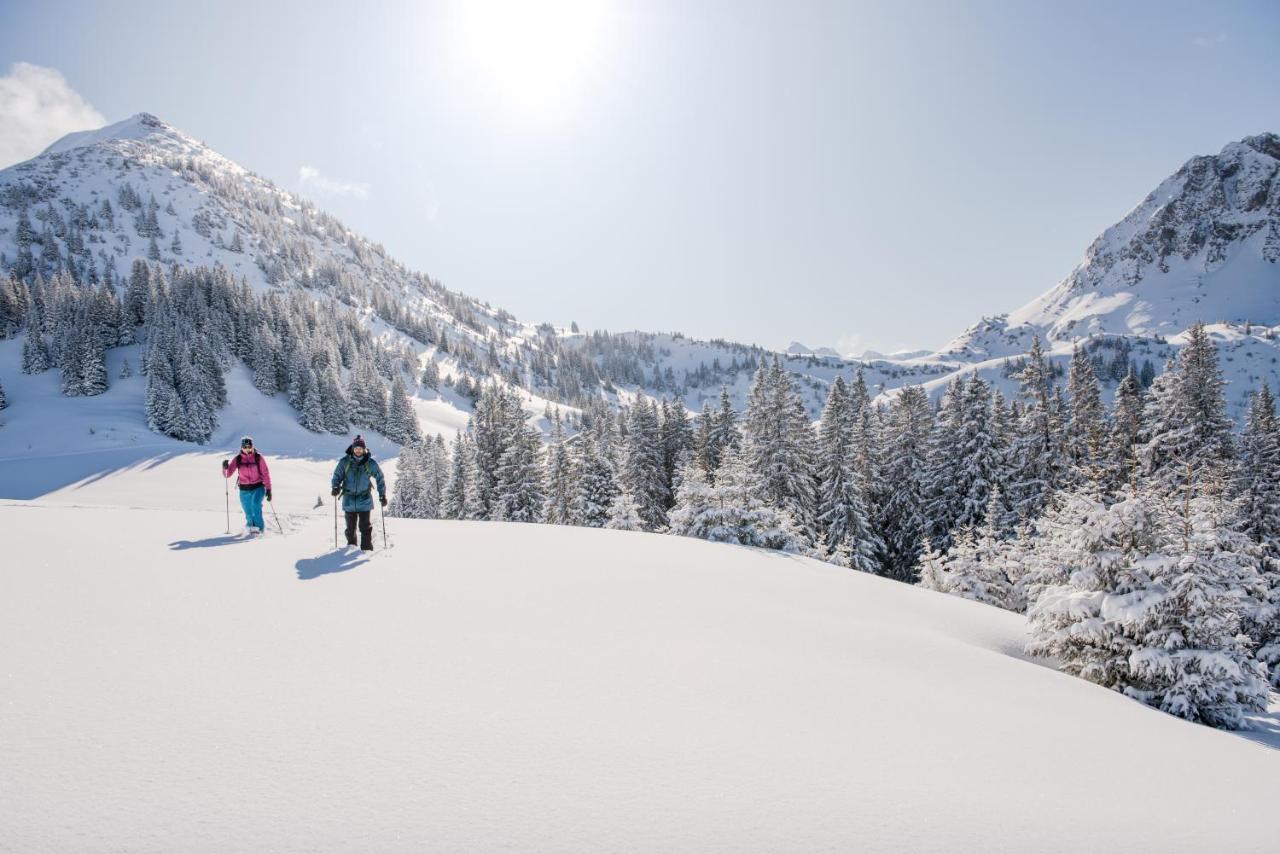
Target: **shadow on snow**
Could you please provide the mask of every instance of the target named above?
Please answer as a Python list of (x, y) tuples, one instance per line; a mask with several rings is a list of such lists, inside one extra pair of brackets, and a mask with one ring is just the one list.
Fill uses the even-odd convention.
[(295, 566), (299, 580), (310, 580), (323, 575), (348, 571), (368, 562), (368, 553), (340, 550), (311, 558), (298, 560)]
[(224, 535), (198, 540), (179, 540), (169, 544), (169, 549), (177, 551), (198, 548), (204, 548), (215, 547), (250, 541), (248, 537), (238, 534), (234, 535)]

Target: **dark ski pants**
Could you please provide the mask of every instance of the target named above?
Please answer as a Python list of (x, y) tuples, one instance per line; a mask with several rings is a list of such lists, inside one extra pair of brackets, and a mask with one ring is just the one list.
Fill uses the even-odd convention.
[(345, 511), (346, 526), (345, 531), (347, 545), (356, 545), (356, 528), (358, 520), (361, 537), (359, 546), (363, 550), (372, 550), (372, 525), (370, 519), (370, 511)]

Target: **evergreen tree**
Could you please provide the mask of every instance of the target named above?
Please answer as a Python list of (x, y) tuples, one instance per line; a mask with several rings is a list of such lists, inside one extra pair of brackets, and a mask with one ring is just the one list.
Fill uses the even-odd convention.
[(1220, 497), (1189, 498), (1190, 490), (1204, 484), (1189, 484), (1185, 497), (1172, 496), (1159, 481), (1142, 481), (1137, 492), (1127, 489), (1113, 506), (1082, 495), (1068, 497), (1078, 519), (1037, 544), (1041, 565), (1059, 565), (1060, 583), (1044, 588), (1028, 607), (1033, 633), (1027, 652), (1056, 657), (1064, 670), (1182, 717), (1215, 726), (1239, 727), (1246, 711), (1265, 708), (1266, 691), (1263, 667), (1251, 659), (1240, 629), (1242, 610), (1247, 609), (1246, 591), (1258, 587), (1258, 574), (1246, 540), (1222, 523)]
[(453, 444), (453, 451), (450, 461), (449, 476), (443, 500), (442, 510), (445, 518), (464, 520), (473, 520), (483, 518), (478, 498), (474, 443), (469, 433), (459, 432)]
[(762, 363), (756, 375), (744, 420), (744, 459), (762, 485), (764, 503), (786, 512), (801, 533), (807, 545), (817, 539), (814, 455), (814, 437), (802, 402), (776, 357), (768, 368)]
[(29, 329), (24, 342), (22, 356), (23, 356), (22, 367), (23, 373), (30, 374), (39, 374), (48, 369), (50, 365), (48, 352), (43, 336), (34, 325)]
[(1038, 335), (1028, 355), (1026, 365), (1018, 375), (1021, 386), (1020, 392), (1025, 404), (1011, 451), (1011, 468), (1009, 488), (1011, 508), (1021, 518), (1036, 518), (1060, 482), (1060, 421), (1052, 388), (1052, 375)]
[(390, 516), (405, 518), (426, 518), (423, 495), (424, 487), (422, 473), (424, 464), (422, 446), (416, 442), (409, 442), (402, 445), (399, 457), (396, 462), (396, 478), (388, 510)]
[(825, 551), (843, 565), (866, 572), (877, 572), (880, 568), (877, 558), (883, 549), (883, 544), (871, 528), (860, 482), (855, 466), (858, 462), (858, 438), (861, 434), (860, 414), (854, 411), (853, 402), (842, 378), (837, 376), (831, 387), (821, 420), (819, 431), (818, 471), (819, 493), (817, 522)]
[(547, 500), (543, 512), (543, 517), (548, 524), (566, 525), (572, 523), (571, 503), (573, 487), (573, 473), (561, 417), (557, 408), (552, 423), (551, 445), (547, 453), (547, 467), (546, 480)]
[(383, 433), (401, 445), (421, 442), (421, 433), (416, 415), (407, 395), (407, 390), (401, 374), (396, 370), (391, 390), (386, 421)]
[(1000, 530), (1000, 525), (1005, 511), (998, 487), (990, 495), (983, 525), (976, 531), (970, 527), (963, 528), (963, 534), (945, 558), (943, 563), (948, 581), (946, 592), (996, 607), (1010, 609), (1013, 601), (1013, 585), (1006, 571), (1005, 549)]
[(1105, 462), (1108, 432), (1099, 383), (1090, 360), (1083, 349), (1076, 345), (1070, 365), (1067, 390), (1070, 401), (1070, 410), (1065, 429), (1064, 444), (1075, 479), (1097, 477)]
[(962, 426), (966, 411), (964, 404), (965, 384), (956, 379), (949, 386), (943, 396), (939, 411), (933, 422), (928, 442), (927, 467), (923, 482), (925, 534), (937, 550), (945, 552), (952, 544), (952, 530), (960, 514), (965, 495), (960, 489), (962, 460), (960, 456)]
[(7, 408), (8, 404), (7, 398), (4, 393), (3, 387), (4, 386), (0, 385), (0, 410)]
[(1142, 387), (1136, 375), (1131, 369), (1117, 387), (1111, 424), (1110, 445), (1111, 468), (1112, 472), (1111, 488), (1116, 491), (1122, 485), (1130, 482), (1134, 474), (1134, 467), (1137, 461), (1137, 451), (1143, 417), (1143, 396)]
[(682, 399), (677, 396), (668, 404), (665, 400), (662, 405), (662, 414), (661, 437), (663, 452), (664, 486), (666, 499), (665, 510), (674, 505), (674, 490), (677, 480), (677, 473), (683, 458), (693, 455), (694, 445), (693, 427)]
[(386, 428), (388, 410), (387, 395), (381, 378), (377, 375), (368, 359), (362, 359), (352, 371), (349, 391), (350, 421), (357, 426), (380, 431)]
[(884, 445), (886, 449), (883, 471), (885, 496), (877, 526), (884, 545), (885, 560), (884, 569), (889, 576), (909, 583), (915, 581), (914, 570), (929, 526), (924, 511), (928, 443), (932, 425), (932, 412), (927, 394), (920, 386), (905, 386), (890, 405)]
[(571, 497), (570, 517), (573, 524), (589, 527), (605, 527), (610, 517), (611, 510), (620, 493), (612, 466), (600, 452), (592, 432), (580, 433), (576, 446), (577, 458), (573, 467), (576, 474)]
[(639, 513), (639, 509), (628, 493), (624, 490), (615, 499), (610, 509), (606, 527), (613, 530), (632, 531), (646, 531), (646, 525)]
[(627, 413), (627, 430), (624, 446), (624, 460), (622, 476), (625, 491), (631, 498), (646, 531), (658, 531), (667, 525), (666, 510), (668, 495), (664, 471), (664, 452), (661, 432), (656, 410), (652, 403), (642, 395), (636, 400)]
[(78, 394), (85, 396), (95, 396), (104, 392), (108, 389), (109, 383), (104, 354), (97, 344), (90, 337), (86, 335), (82, 348), (79, 364), (79, 389)]
[(1240, 473), (1240, 491), (1244, 498), (1243, 519), (1243, 531), (1256, 543), (1264, 547), (1270, 557), (1280, 558), (1280, 431), (1276, 416), (1275, 402), (1268, 384), (1264, 382), (1260, 390), (1252, 396), (1245, 429), (1241, 442), (1242, 450)]
[(542, 444), (538, 434), (531, 428), (523, 425), (515, 431), (511, 442), (501, 455), (495, 474), (495, 502), (493, 519), (517, 522), (538, 522), (542, 520), (542, 510), (546, 500), (542, 478)]
[(324, 432), (326, 428), (326, 421), (319, 384), (312, 373), (310, 379), (306, 384), (306, 388), (299, 411), (298, 420), (303, 427), (311, 432), (320, 433)]
[(800, 553), (808, 552), (805, 537), (787, 512), (767, 505), (761, 500), (762, 484), (739, 450), (730, 447), (722, 458), (716, 481), (705, 507), (701, 513), (681, 514), (681, 529), (685, 535), (718, 542), (734, 543)]

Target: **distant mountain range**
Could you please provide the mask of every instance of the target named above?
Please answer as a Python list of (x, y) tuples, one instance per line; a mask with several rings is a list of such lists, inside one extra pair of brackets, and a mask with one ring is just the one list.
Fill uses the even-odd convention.
[[(83, 282), (120, 278), (139, 257), (166, 265), (221, 265), (256, 289), (289, 289), (362, 312), (385, 344), (438, 362), (445, 380), (499, 378), (527, 390), (530, 412), (553, 403), (572, 409), (625, 404), (637, 394), (681, 398), (695, 412), (727, 386), (736, 405), (743, 406), (756, 364), (774, 354), (758, 346), (722, 340), (699, 341), (677, 334), (582, 332), (520, 319), (477, 298), (446, 289), (425, 273), (411, 271), (391, 258), (383, 247), (351, 231), (332, 217), (146, 112), (101, 129), (68, 135), (29, 161), (0, 171), (0, 267), (26, 275), (67, 270)], [(1038, 334), (1055, 360), (1065, 360), (1076, 344), (1088, 348), (1112, 385), (1129, 367), (1151, 362), (1157, 371), (1193, 322), (1204, 321), (1221, 345), (1231, 404), (1238, 414), (1245, 390), (1264, 377), (1276, 384), (1280, 298), (1280, 137), (1267, 133), (1229, 144), (1218, 155), (1194, 157), (1089, 247), (1082, 262), (1058, 285), (1016, 312), (978, 321), (938, 352), (861, 353), (854, 359), (826, 347), (811, 349), (797, 342), (780, 355), (816, 418), (833, 377), (863, 370), (872, 391), (887, 395), (906, 384), (922, 384), (935, 395), (958, 375), (979, 371), (1011, 395), (1013, 368)], [(466, 411), (466, 397), (444, 396), (441, 402)]]

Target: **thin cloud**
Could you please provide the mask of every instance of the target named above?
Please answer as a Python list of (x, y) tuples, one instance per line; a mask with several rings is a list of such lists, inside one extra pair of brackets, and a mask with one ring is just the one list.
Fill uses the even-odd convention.
[(368, 198), (370, 191), (370, 184), (363, 182), (352, 182), (333, 179), (321, 174), (319, 170), (304, 164), (299, 170), (299, 186), (301, 190), (311, 189), (319, 193), (343, 196), (350, 196), (362, 199)]
[(0, 78), (0, 163), (0, 169), (31, 158), (68, 133), (101, 127), (106, 124), (106, 119), (69, 86), (61, 73), (55, 69), (22, 62), (14, 62), (7, 75)]
[(1211, 36), (1205, 35), (1195, 36), (1192, 40), (1192, 44), (1197, 47), (1204, 48), (1213, 47), (1225, 43), (1227, 39), (1226, 34), (1221, 32)]

